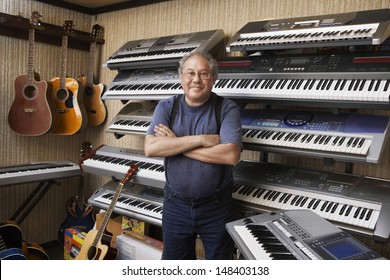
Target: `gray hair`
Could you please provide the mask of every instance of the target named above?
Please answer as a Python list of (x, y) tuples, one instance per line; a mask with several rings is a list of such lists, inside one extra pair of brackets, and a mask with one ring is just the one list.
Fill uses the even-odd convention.
[(179, 76), (183, 69), (185, 63), (189, 58), (197, 55), (202, 57), (208, 61), (212, 73), (217, 79), (219, 69), (218, 68), (218, 64), (216, 60), (217, 59), (214, 59), (212, 55), (207, 52), (201, 51), (194, 51), (185, 55), (180, 59), (179, 64), (178, 70), (179, 74)]

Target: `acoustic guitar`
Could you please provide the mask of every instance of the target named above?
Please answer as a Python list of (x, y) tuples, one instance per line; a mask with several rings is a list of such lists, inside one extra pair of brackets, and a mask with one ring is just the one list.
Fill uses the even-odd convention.
[[(78, 195), (72, 197), (68, 200), (66, 205), (67, 215), (58, 232), (58, 240), (61, 245), (64, 245), (65, 230), (72, 227), (76, 227), (86, 232), (87, 232), (93, 228), (95, 223), (93, 214), (94, 207), (85, 203), (84, 198), (84, 177), (80, 175), (79, 188)], [(86, 141), (87, 142), (83, 142), (80, 154), (82, 160), (92, 151), (92, 146), (90, 142)]]
[(46, 251), (38, 244), (30, 242), (24, 242), (23, 245), (23, 251), (28, 260), (50, 260), (50, 258)]
[(52, 85), (52, 96), (59, 118), (59, 123), (53, 133), (61, 135), (71, 135), (79, 132), (86, 127), (87, 122), (85, 110), (84, 106), (82, 104), (82, 98), (79, 92), (79, 85), (77, 80), (73, 78), (68, 78), (66, 75), (68, 37), (74, 34), (73, 29), (74, 31), (73, 21), (67, 20), (64, 25), (64, 33), (62, 37), (62, 55), (60, 76), (50, 80), (50, 84)]
[(27, 259), (27, 258), (22, 249), (23, 247), (23, 243), (22, 232), (19, 226), (15, 222), (11, 221), (4, 221), (0, 223), (0, 260), (23, 260)]
[[(117, 188), (113, 197), (110, 205), (107, 210), (100, 226), (98, 230), (90, 230), (87, 234), (84, 241), (80, 251), (76, 258), (78, 260), (100, 260), (107, 259), (108, 254), (107, 254), (109, 247), (101, 242), (102, 237), (108, 223), (111, 215), (119, 197), (121, 191), (123, 187), (132, 177), (136, 172), (139, 166), (133, 164), (126, 173), (123, 178), (120, 182)], [(114, 259), (116, 258), (116, 254), (115, 257), (111, 256), (110, 255), (110, 259)]]
[(89, 57), (88, 62), (87, 75), (83, 75), (78, 78), (78, 80), (81, 86), (83, 94), (83, 103), (86, 111), (87, 117), (87, 126), (98, 126), (104, 122), (107, 116), (106, 107), (101, 97), (105, 90), (105, 86), (101, 83), (97, 84), (94, 84), (94, 73), (97, 43), (96, 39), (103, 39), (104, 29), (101, 25), (95, 24), (93, 27), (91, 35), (93, 41), (90, 45)]
[(31, 17), (30, 22), (28, 46), (28, 56), (27, 75), (20, 75), (15, 80), (15, 96), (8, 115), (8, 122), (10, 127), (15, 133), (26, 136), (39, 136), (52, 131), (58, 124), (58, 115), (51, 97), (51, 92), (50, 85), (45, 81), (36, 81), (34, 69), (34, 54), (35, 30), (44, 28), (40, 24), (40, 16), (39, 12), (33, 11)]

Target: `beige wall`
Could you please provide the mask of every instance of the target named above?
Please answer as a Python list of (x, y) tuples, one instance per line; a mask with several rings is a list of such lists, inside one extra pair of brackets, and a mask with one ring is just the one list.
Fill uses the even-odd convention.
[[(94, 17), (40, 3), (35, 1), (21, 0), (3, 0), (0, 4), (0, 12), (28, 17), (33, 10), (39, 10), (43, 16), (42, 21), (60, 25), (67, 19), (72, 19), (78, 30), (89, 32), (93, 23), (101, 24), (105, 29), (105, 43), (101, 49), (102, 64), (111, 54), (128, 41), (133, 40), (214, 29), (223, 29), (227, 37), (231, 36), (247, 22), (272, 18), (288, 18), (384, 8), (390, 8), (390, 0), (321, 0), (317, 1), (303, 0), (177, 0), (131, 9), (102, 14)], [(88, 140), (96, 147), (101, 144), (137, 149), (143, 149), (143, 136), (126, 136), (116, 140), (113, 134), (105, 133), (104, 129), (124, 105), (118, 100), (107, 100), (108, 120), (102, 127), (90, 128), (79, 134), (71, 136), (46, 135), (38, 137), (25, 137), (14, 134), (10, 129), (7, 122), (7, 114), (13, 100), (14, 92), (14, 78), (26, 72), (27, 58), (27, 41), (0, 36), (0, 100), (1, 112), (0, 127), (1, 133), (0, 165), (9, 165), (37, 161), (60, 160), (77, 160), (82, 142)], [(61, 181), (61, 186), (54, 186), (21, 225), (27, 240), (39, 243), (56, 239), (57, 230), (65, 217), (65, 205), (68, 198), (77, 193), (77, 180), (69, 179)], [(36, 71), (41, 74), (41, 78), (47, 80), (58, 75), (60, 52), (60, 48), (43, 44), (36, 43)], [(7, 219), (35, 186), (34, 184), (0, 187), (0, 220)], [(379, 164), (354, 164), (354, 173), (390, 179), (389, 164), (389, 143), (387, 143)], [(344, 166), (341, 162), (330, 166), (325, 166), (322, 160), (294, 157), (286, 157), (277, 155), (270, 158), (276, 162), (283, 162), (333, 171), (342, 171)], [(87, 51), (68, 50), (68, 76), (75, 77), (86, 73)], [(88, 174), (87, 197), (96, 189), (109, 179)], [(104, 68), (100, 68), (100, 81), (107, 85), (111, 83), (117, 72)], [(242, 159), (258, 159), (260, 153), (247, 151), (242, 154)], [(372, 111), (376, 114), (388, 115), (388, 111)], [(389, 252), (388, 246), (381, 247), (381, 251)]]

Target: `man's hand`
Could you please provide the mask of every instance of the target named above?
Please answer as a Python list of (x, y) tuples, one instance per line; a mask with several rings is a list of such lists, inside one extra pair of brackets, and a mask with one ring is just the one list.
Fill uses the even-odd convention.
[(154, 127), (155, 136), (161, 136), (176, 137), (176, 136), (170, 128), (162, 124), (159, 124)]

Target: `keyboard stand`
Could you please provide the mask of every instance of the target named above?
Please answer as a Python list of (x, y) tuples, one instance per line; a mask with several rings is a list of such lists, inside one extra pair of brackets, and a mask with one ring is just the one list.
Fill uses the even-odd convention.
[(49, 181), (44, 181), (40, 182), (37, 186), (19, 207), (11, 217), (10, 220), (17, 222), (20, 225), (23, 221), (32, 210), (38, 203), (41, 199), (43, 197), (53, 184), (60, 185), (60, 183), (56, 181), (52, 180), (47, 180)]

